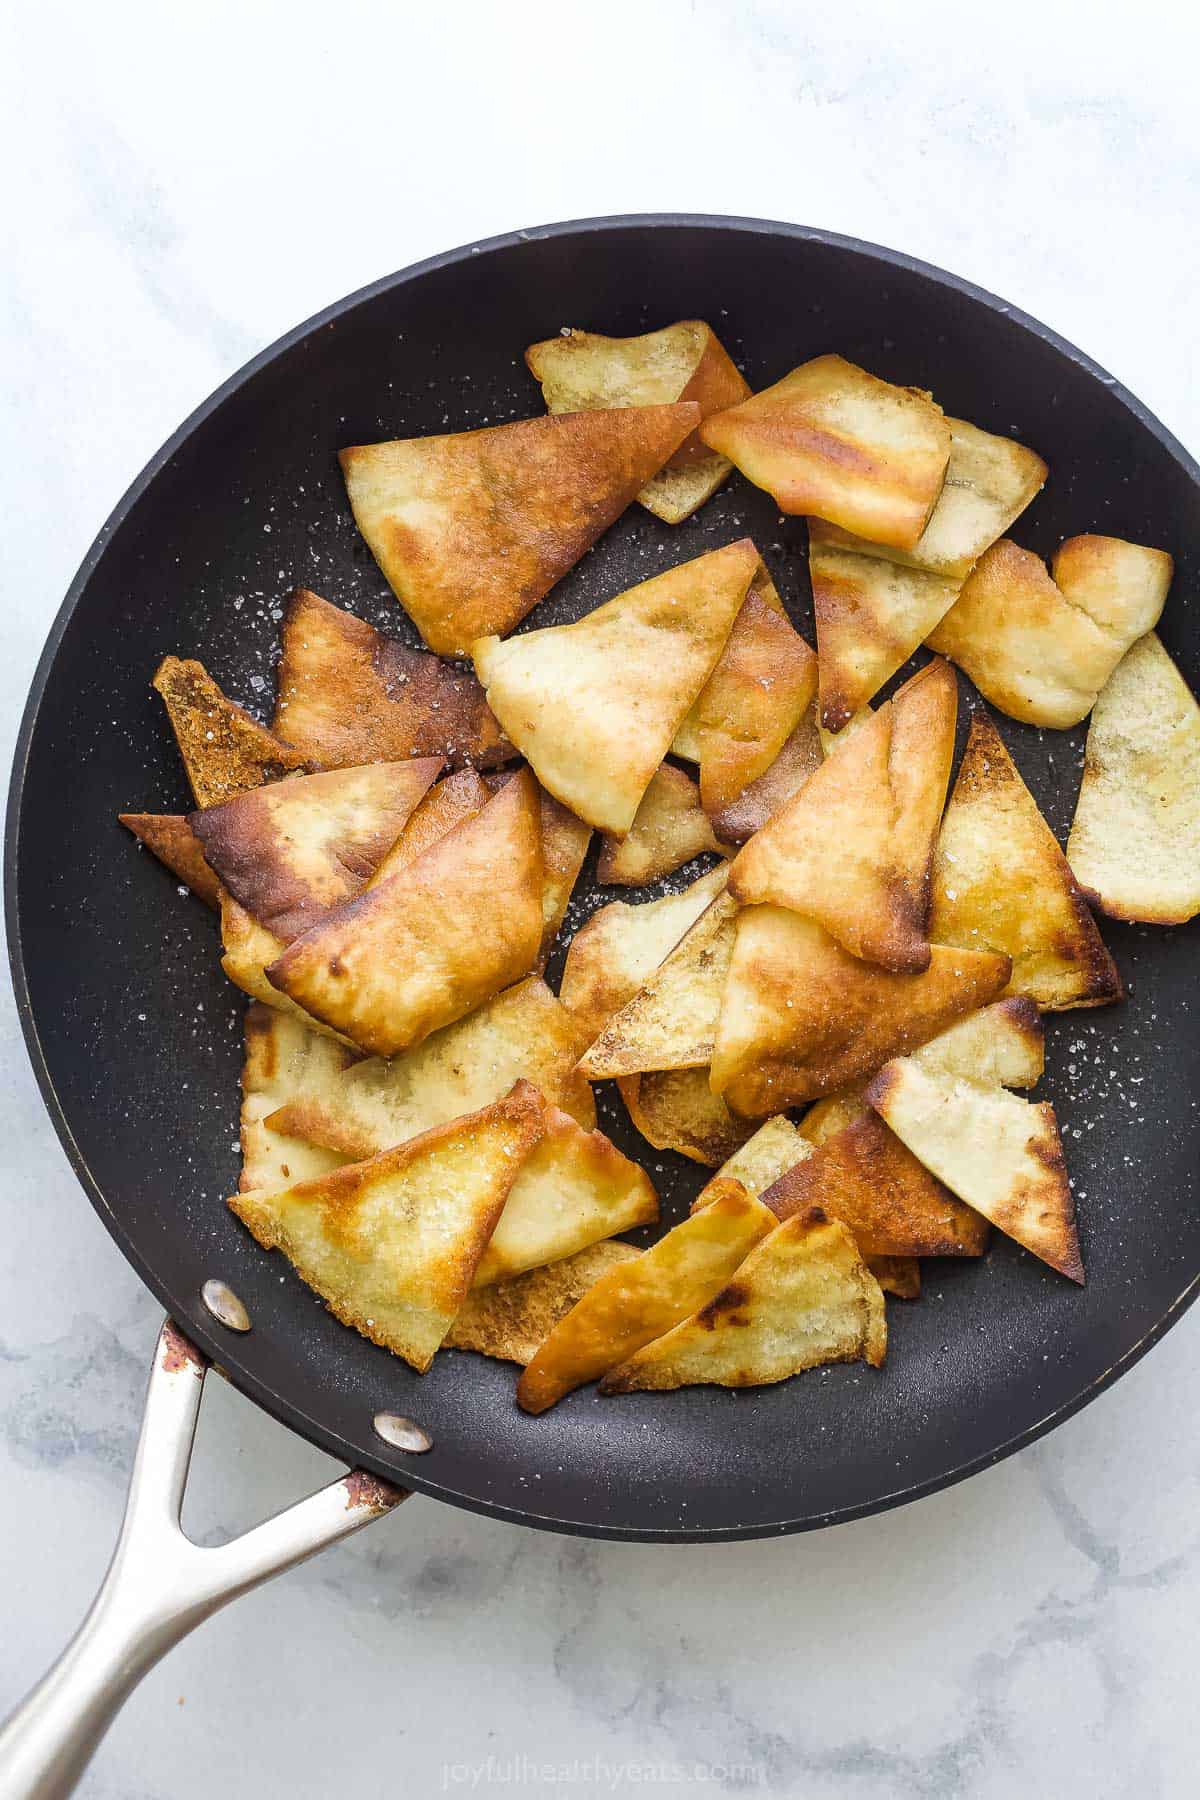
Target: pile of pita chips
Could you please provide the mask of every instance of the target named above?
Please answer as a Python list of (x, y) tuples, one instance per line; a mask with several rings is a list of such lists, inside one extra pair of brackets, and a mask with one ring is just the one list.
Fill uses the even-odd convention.
[[(684, 401), (697, 402), (702, 418), (736, 404), (749, 394), (749, 388), (708, 324), (690, 319), (640, 336), (618, 339), (569, 327), (553, 338), (528, 346), (524, 359), (541, 386), (550, 413), (568, 413), (598, 408), (637, 407)], [(642, 505), (669, 524), (678, 524), (695, 512), (721, 485), (733, 468), (729, 460), (706, 448), (694, 431), (637, 495)]]
[(630, 828), (623, 839), (606, 834), (597, 864), (597, 880), (604, 885), (642, 885), (658, 880), (705, 852), (721, 853), (723, 848), (716, 838), (701, 802), (699, 787), (685, 771), (665, 762), (651, 779)]

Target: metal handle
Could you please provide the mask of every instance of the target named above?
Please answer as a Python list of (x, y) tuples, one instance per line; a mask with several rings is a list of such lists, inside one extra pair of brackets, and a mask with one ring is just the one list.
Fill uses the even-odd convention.
[(201, 1549), (183, 1534), (180, 1515), (207, 1364), (205, 1357), (167, 1319), (158, 1339), (121, 1533), (102, 1586), (78, 1632), (55, 1665), (0, 1729), (0, 1792), (6, 1800), (58, 1800), (73, 1789), (113, 1718), (142, 1675), (187, 1633), (229, 1601), (388, 1512), (409, 1496), (364, 1471), (354, 1471), (227, 1544)]

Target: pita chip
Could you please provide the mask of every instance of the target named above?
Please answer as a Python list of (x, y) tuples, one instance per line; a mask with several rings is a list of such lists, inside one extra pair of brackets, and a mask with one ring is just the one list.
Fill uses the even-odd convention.
[[(538, 793), (543, 859), (543, 939), (539, 964), (544, 966), (564, 918), (591, 841), (592, 828), (539, 786)], [(512, 777), (512, 771), (487, 776), (487, 788), (494, 793)]]
[(850, 955), (819, 924), (781, 907), (750, 907), (738, 914), (734, 948), (725, 985), (710, 1076), (713, 1088), (736, 1113), (761, 1118), (843, 1088), (876, 1069), (887, 1057), (918, 1047), (957, 1018), (993, 1000), (1008, 981), (1011, 965), (1005, 956), (933, 946), (929, 969), (913, 975), (886, 971)]
[(605, 834), (597, 866), (597, 879), (603, 885), (641, 885), (660, 879), (704, 852), (724, 853), (702, 808), (699, 787), (685, 771), (665, 762), (652, 778), (626, 837), (618, 838)]
[(1109, 917), (1168, 925), (1186, 922), (1200, 912), (1200, 708), (1158, 637), (1151, 631), (1127, 652), (1098, 698), (1089, 727), (1082, 783), (1067, 848), (1070, 865), (1089, 898)]
[(257, 1191), (233, 1196), (228, 1203), (264, 1248), (280, 1250), (340, 1321), (405, 1359), (420, 1372), (426, 1370), (464, 1301), (476, 1269), (523, 1162), (542, 1134), (544, 1113), (539, 1095), (523, 1089), (481, 1111), (449, 1122), (380, 1155), (272, 1193)]
[(767, 489), (785, 514), (812, 514), (872, 540), (909, 550), (918, 542), (942, 490), (951, 449), (951, 429), (940, 408), (925, 392), (885, 382), (837, 355), (823, 355), (799, 366), (775, 385), (702, 423), (702, 441), (728, 458), (757, 486)]
[(604, 1274), (543, 1342), (517, 1385), (517, 1402), (527, 1413), (542, 1413), (581, 1384), (594, 1379), (681, 1321), (720, 1291), (758, 1241), (775, 1226), (774, 1216), (735, 1181), (724, 1181), (708, 1206), (672, 1229), (633, 1263), (625, 1263)]
[(339, 453), (354, 518), (393, 590), (431, 648), (444, 656), (464, 656), (478, 638), (508, 634), (598, 539), (696, 427), (701, 411), (694, 402), (546, 416), (473, 431), (358, 446)]
[(291, 944), (267, 971), (270, 983), (369, 1053), (389, 1057), (409, 1048), (529, 973), (539, 956), (543, 928), (541, 831), (536, 786), (527, 770), (506, 783), (477, 817), (460, 825), (405, 868), (333, 912)]
[(932, 866), (953, 763), (958, 705), (957, 679), (950, 664), (936, 657), (906, 682), (892, 697), (893, 725), (888, 767), (897, 813), (893, 848), (923, 927), (928, 928)]
[(316, 767), (336, 768), (433, 756), (441, 757), (451, 769), (493, 767), (515, 756), (489, 709), (473, 671), (408, 647), (307, 590), (298, 587), (287, 602), (281, 632), (282, 653), (278, 671), (278, 699), (272, 728), (278, 737), (302, 751)]
[(441, 767), (438, 757), (395, 763), (378, 763), (304, 776), (254, 789), (223, 803), (194, 813), (189, 821), (210, 864), (229, 893), (281, 942), (289, 943), (333, 909), (359, 894), (394, 843)]
[(268, 1121), (269, 1115), (300, 1101), (311, 1091), (320, 1092), (352, 1064), (352, 1054), (334, 1041), (310, 1030), (296, 1018), (255, 1002), (246, 1013), (240, 1132), (242, 1163), (239, 1191), (272, 1191), (324, 1175), (347, 1160), (341, 1155), (275, 1129)]
[(200, 662), (167, 656), (160, 664), (151, 683), (165, 704), (197, 806), (203, 808), (219, 804), (243, 792), (309, 768), (308, 760), (298, 751), (281, 741), (226, 696)]
[(403, 830), (368, 882), (368, 886), (375, 887), (408, 866), (434, 844), (442, 840), (457, 826), (478, 817), (491, 798), (492, 789), (474, 769), (464, 768), (435, 783), (416, 806)]
[(1071, 869), (991, 721), (981, 712), (973, 717), (968, 742), (938, 842), (933, 875), (931, 933), (939, 943), (1002, 953), (1012, 959), (1011, 993), (1026, 995), (1045, 1011), (1104, 1004), (1122, 997), (1122, 983)]
[(877, 1281), (883, 1293), (906, 1299), (920, 1298), (921, 1286), (920, 1264), (916, 1258), (866, 1255), (863, 1260), (866, 1266)]
[[(615, 338), (571, 328), (526, 349), (525, 361), (540, 385), (550, 413), (566, 413), (601, 408), (659, 405), (679, 401), (696, 401), (702, 418), (746, 398), (749, 388), (709, 325), (689, 319), (637, 337)], [(703, 445), (694, 431), (637, 495), (642, 505), (667, 523), (678, 524), (695, 512), (719, 487), (731, 471), (732, 464)]]
[(752, 1132), (754, 1126), (734, 1116), (720, 1097), (712, 1093), (707, 1067), (641, 1073), (617, 1078), (617, 1084), (633, 1124), (654, 1148), (675, 1151), (691, 1160), (713, 1168), (724, 1162)]
[(215, 909), (220, 907), (221, 884), (205, 858), (202, 845), (184, 815), (123, 813), (118, 816), (120, 822), (205, 904)]
[(1108, 536), (1085, 534), (1065, 540), (1052, 560), (1051, 574), (1060, 591), (1072, 605), (1083, 609), (1096, 624), (1121, 644), (1121, 653), (1158, 624), (1173, 577), (1174, 559), (1164, 551)]
[(721, 812), (770, 769), (813, 701), (817, 678), (817, 658), (780, 609), (773, 608), (752, 588), (738, 615), (721, 659), (689, 714), (700, 771), (701, 800), (710, 817)]
[(689, 1318), (645, 1346), (602, 1379), (602, 1394), (668, 1390), (697, 1383), (736, 1387), (765, 1385), (828, 1362), (864, 1360), (879, 1367), (886, 1353), (887, 1331), (883, 1295), (845, 1226), (815, 1208), (768, 1233), (747, 1256), (723, 1290)]
[(708, 1195), (722, 1179), (738, 1180), (754, 1197), (761, 1197), (790, 1169), (813, 1154), (812, 1147), (792, 1122), (782, 1113), (763, 1122), (746, 1141), (732, 1153), (693, 1204), (693, 1212), (708, 1203)]
[(222, 946), (222, 968), (229, 979), (244, 992), (262, 1004), (291, 1016), (311, 1031), (333, 1038), (353, 1049), (351, 1041), (275, 988), (267, 978), (266, 968), (282, 954), (286, 946), (226, 892), (222, 891), (220, 906)]
[(905, 1057), (885, 1064), (867, 1087), (866, 1098), (919, 1160), (976, 1212), (1070, 1279), (1082, 1283), (1084, 1277), (1076, 1231), (1073, 1203), (1054, 1110), (1048, 1103), (1034, 1104), (998, 1087), (986, 1087), (966, 1079), (933, 1074)]
[(714, 833), (724, 844), (737, 845), (744, 843), (774, 817), (799, 790), (823, 761), (822, 747), (815, 720), (815, 709), (810, 705), (768, 769), (730, 802), (711, 814)]
[(752, 540), (744, 539), (673, 568), (618, 595), (576, 623), (529, 632), (507, 641), (484, 636), (474, 645), (473, 658), (494, 713), (544, 785), (561, 802), (595, 827), (623, 837), (630, 829), (649, 783), (669, 749), (678, 727), (720, 656), (759, 560)]
[(604, 1240), (559, 1261), (484, 1288), (474, 1288), (469, 1294), (443, 1342), (443, 1348), (463, 1349), (526, 1366), (532, 1360), (540, 1344), (600, 1277), (620, 1264), (636, 1260), (643, 1253), (621, 1240)]

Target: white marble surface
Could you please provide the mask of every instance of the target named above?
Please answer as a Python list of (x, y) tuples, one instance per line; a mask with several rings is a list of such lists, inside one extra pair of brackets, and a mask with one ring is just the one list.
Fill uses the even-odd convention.
[[(203, 8), (10, 0), (1, 20), (5, 364), (0, 717), (5, 762), (41, 638), (84, 549), (123, 488), (175, 423), (246, 356), (328, 300), (392, 268), (470, 237), (560, 217), (665, 207), (795, 218), (900, 246), (962, 272), (1051, 322), (1121, 376), (1193, 447), (1200, 447), (1196, 341), (1197, 23), (1184, 5), (844, 3), (829, 9), (716, 0), (487, 5), (211, 1)], [(499, 1525), (418, 1499), (350, 1544), (235, 1606), (172, 1656), (133, 1699), (84, 1782), (91, 1800), (200, 1800), (214, 1793), (434, 1792), (507, 1785), (538, 1792), (704, 1791), (672, 1774), (694, 1758), (725, 1767), (708, 1786), (825, 1800), (1010, 1795), (1177, 1796), (1196, 1792), (1200, 1465), (1193, 1426), (1200, 1323), (1193, 1315), (1109, 1395), (1030, 1452), (919, 1506), (817, 1536), (691, 1552), (566, 1540)], [(0, 1137), (6, 1207), (0, 1270), (0, 1711), (62, 1644), (101, 1575), (119, 1515), (157, 1310), (90, 1214), (44, 1117), (4, 996)], [(206, 1409), (192, 1507), (196, 1530), (216, 1533), (260, 1515), (320, 1478), (327, 1463), (222, 1388)]]

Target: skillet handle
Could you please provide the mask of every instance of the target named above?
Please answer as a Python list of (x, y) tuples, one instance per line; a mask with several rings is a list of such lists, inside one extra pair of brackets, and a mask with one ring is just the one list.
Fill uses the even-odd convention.
[(115, 1715), (142, 1675), (187, 1633), (229, 1601), (392, 1510), (408, 1494), (360, 1470), (352, 1472), (225, 1545), (201, 1549), (183, 1534), (180, 1516), (207, 1361), (168, 1319), (158, 1338), (121, 1534), (98, 1596), (66, 1651), (0, 1730), (0, 1792), (6, 1800), (58, 1800), (71, 1792)]

